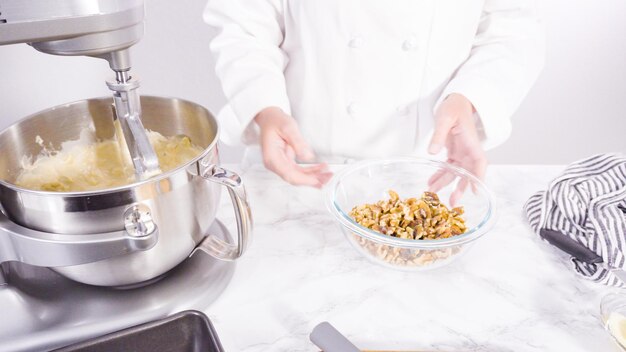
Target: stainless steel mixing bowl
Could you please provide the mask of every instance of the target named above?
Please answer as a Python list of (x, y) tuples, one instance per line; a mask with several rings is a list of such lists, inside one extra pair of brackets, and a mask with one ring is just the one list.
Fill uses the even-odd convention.
[[(140, 283), (159, 276), (183, 261), (197, 247), (220, 259), (231, 260), (241, 256), (248, 245), (252, 222), (246, 195), (239, 176), (219, 166), (217, 143), (218, 127), (215, 119), (206, 109), (192, 102), (171, 98), (143, 96), (141, 100), (143, 125), (166, 136), (185, 134), (193, 143), (204, 148), (203, 153), (185, 165), (147, 180), (116, 188), (92, 192), (48, 192), (23, 189), (13, 184), (21, 167), (23, 157), (37, 157), (43, 148), (35, 142), (38, 135), (48, 148), (60, 149), (63, 142), (77, 139), (85, 128), (93, 129), (97, 138), (107, 139), (113, 137), (112, 98), (89, 99), (52, 108), (27, 117), (0, 133), (0, 202), (5, 218), (0, 224), (0, 243), (6, 245), (0, 252), (0, 261), (18, 260), (37, 265), (50, 267), (73, 280), (94, 285), (117, 286)], [(233, 201), (237, 218), (238, 232), (238, 244), (226, 243), (206, 233), (214, 220), (222, 186), (226, 187)], [(136, 239), (152, 238), (147, 244)], [(7, 251), (6, 246), (14, 247)]]

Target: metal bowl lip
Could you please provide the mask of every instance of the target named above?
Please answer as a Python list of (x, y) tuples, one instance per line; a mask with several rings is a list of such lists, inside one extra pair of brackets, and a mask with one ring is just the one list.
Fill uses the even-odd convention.
[[(342, 226), (360, 236), (376, 242), (398, 247), (426, 249), (433, 249), (450, 247), (465, 244), (476, 240), (488, 232), (494, 225), (496, 221), (496, 204), (495, 197), (482, 181), (465, 169), (445, 162), (432, 159), (416, 157), (396, 157), (394, 158), (381, 158), (367, 159), (353, 164), (335, 174), (325, 189), (325, 202), (328, 210)], [(425, 240), (418, 240), (404, 239), (387, 236), (362, 226), (354, 221), (335, 201), (336, 197), (337, 187), (344, 177), (369, 166), (391, 164), (396, 163), (414, 163), (448, 169), (458, 173), (472, 180), (486, 195), (488, 203), (488, 208), (485, 216), (478, 225), (463, 234), (445, 239)]]
[[(144, 185), (154, 183), (168, 178), (204, 158), (209, 152), (215, 148), (219, 140), (220, 130), (219, 124), (215, 123), (216, 130), (214, 139), (199, 155), (186, 163), (180, 166), (147, 179), (116, 187), (97, 190), (70, 192), (40, 191), (19, 187), (0, 178), (0, 185), (22, 194), (30, 194), (40, 196), (62, 197), (73, 198), (95, 196), (111, 194), (121, 192), (125, 192)], [(90, 101), (112, 99), (111, 97), (105, 96), (91, 98), (78, 100), (59, 105), (36, 112), (21, 119), (2, 130), (0, 134), (2, 134), (11, 128), (25, 121), (47, 112), (77, 104)], [(197, 103), (181, 98), (165, 96), (141, 95), (140, 98), (156, 98), (160, 100), (175, 100), (195, 105), (204, 109), (215, 119), (208, 109)]]

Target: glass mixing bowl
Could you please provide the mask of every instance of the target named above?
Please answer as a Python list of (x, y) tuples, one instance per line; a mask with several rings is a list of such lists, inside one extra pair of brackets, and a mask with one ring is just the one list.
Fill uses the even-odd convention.
[[(468, 250), (473, 242), (483, 236), (491, 228), (495, 221), (495, 201), (490, 192), (482, 182), (467, 171), (444, 162), (418, 158), (394, 158), (396, 159), (367, 160), (349, 165), (337, 172), (326, 188), (326, 206), (339, 223), (346, 237), (355, 249), (374, 262), (392, 268), (411, 271), (437, 268), (448, 264), (459, 257)], [(466, 192), (456, 205), (464, 207), (465, 212), (463, 216), (468, 230), (463, 234), (444, 239), (424, 240), (405, 239), (384, 235), (360, 225), (352, 219), (349, 213), (355, 206), (367, 203), (374, 203), (389, 197), (388, 190), (395, 190), (402, 200), (411, 197), (420, 197), (423, 192), (428, 190), (428, 181), (431, 176), (440, 171), (456, 179), (437, 192), (442, 203), (450, 206), (449, 199), (459, 181), (464, 180), (469, 184)]]
[(601, 319), (604, 327), (611, 335), (614, 341), (620, 349), (620, 351), (626, 351), (626, 294), (614, 292), (615, 293), (610, 293), (603, 297), (601, 301), (600, 308)]

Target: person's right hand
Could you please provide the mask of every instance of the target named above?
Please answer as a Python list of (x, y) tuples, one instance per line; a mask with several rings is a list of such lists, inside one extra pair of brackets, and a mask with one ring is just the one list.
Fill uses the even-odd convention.
[(331, 178), (332, 174), (328, 170), (326, 164), (321, 163), (306, 167), (301, 166), (296, 163), (296, 158), (303, 161), (310, 162), (315, 159), (315, 155), (303, 138), (294, 119), (276, 107), (269, 107), (258, 113), (254, 119), (260, 129), (260, 143), (265, 167), (276, 174), (289, 183), (295, 185), (305, 185), (320, 188)]

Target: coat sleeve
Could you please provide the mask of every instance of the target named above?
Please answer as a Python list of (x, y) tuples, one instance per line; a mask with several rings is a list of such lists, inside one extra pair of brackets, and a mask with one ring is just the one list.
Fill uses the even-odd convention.
[(237, 121), (226, 121), (228, 138), (234, 143), (251, 143), (257, 137), (256, 126), (252, 121), (256, 114), (267, 107), (277, 106), (290, 115), (290, 108), (283, 71), (287, 63), (287, 57), (280, 47), (284, 37), (282, 0), (258, 0), (254, 1), (236, 0), (209, 0), (204, 11), (204, 21), (215, 30), (216, 34), (209, 46), (216, 60), (216, 73), (228, 102), (222, 113)]
[(471, 101), (477, 111), (479, 132), (484, 139), (483, 145), (486, 150), (503, 143), (511, 133), (510, 118), (519, 106), (538, 76), (543, 66), (544, 58), (544, 42), (543, 29), (538, 17), (535, 0), (486, 0), (471, 52), (468, 58), (457, 70), (445, 88), (435, 108), (451, 93), (460, 93)]

